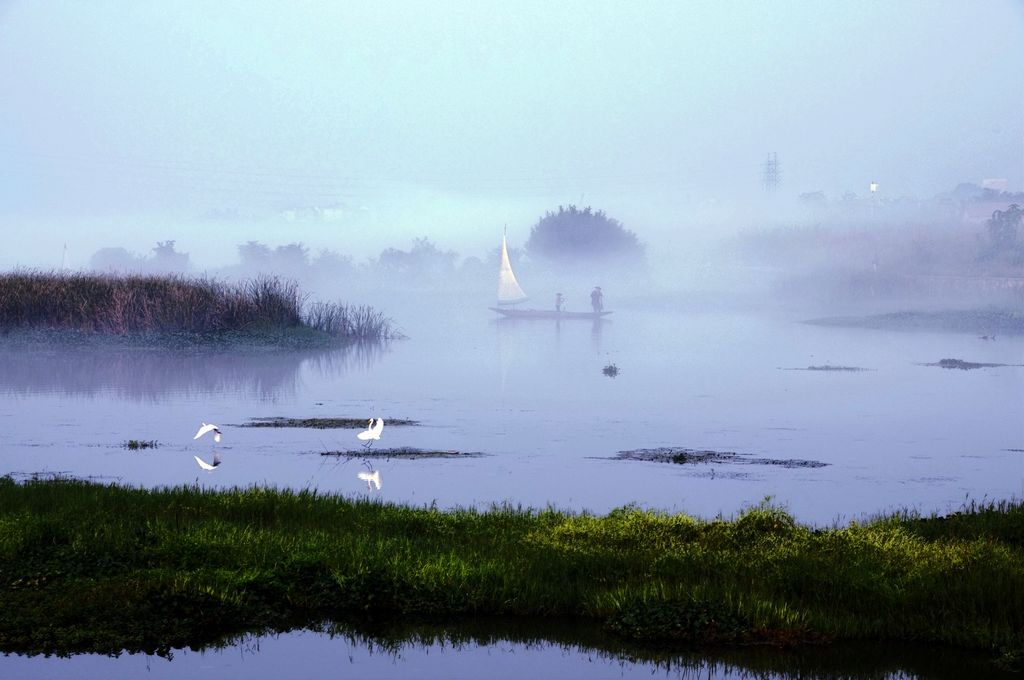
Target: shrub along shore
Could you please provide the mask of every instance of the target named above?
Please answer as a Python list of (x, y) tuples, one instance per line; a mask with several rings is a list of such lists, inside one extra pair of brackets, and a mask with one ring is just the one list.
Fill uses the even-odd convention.
[(484, 616), (573, 618), (600, 623), (608, 635), (632, 642), (673, 647), (712, 643), (789, 644), (847, 639), (927, 641), (1013, 655), (1024, 647), (1024, 506), (1019, 502), (973, 506), (948, 517), (889, 516), (861, 524), (821, 529), (800, 526), (784, 510), (763, 503), (731, 519), (705, 520), (624, 508), (603, 516), (503, 507), (441, 511), (322, 494), (258, 488), (211, 491), (192, 486), (151, 490), (62, 479), (19, 483), (0, 477), (0, 651), (27, 653), (154, 651), (211, 644), (233, 635), (317, 626), (330, 622), (446, 621)]
[(398, 336), (390, 320), (369, 307), (325, 302), (308, 303), (295, 282), (266, 275), (234, 284), (206, 278), (192, 278), (175, 275), (118, 275), (17, 271), (0, 274), (0, 330), (45, 331), (58, 340), (54, 333), (114, 335), (155, 340), (164, 335), (175, 344), (181, 344), (184, 336), (194, 342), (230, 340), (235, 341), (256, 340), (271, 343), (285, 335), (299, 337), (304, 345), (318, 341), (380, 341)]

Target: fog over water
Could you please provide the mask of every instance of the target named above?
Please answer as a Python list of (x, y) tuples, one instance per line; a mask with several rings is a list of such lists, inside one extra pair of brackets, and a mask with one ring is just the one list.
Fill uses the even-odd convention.
[[(729, 515), (770, 495), (805, 521), (818, 524), (900, 508), (945, 512), (971, 498), (1020, 496), (1024, 491), (1021, 454), (1024, 368), (1011, 366), (965, 371), (923, 365), (952, 355), (1001, 364), (1024, 364), (1024, 341), (1018, 337), (985, 342), (972, 335), (879, 331), (818, 327), (741, 312), (670, 313), (617, 309), (608, 322), (494, 320), (486, 309), (434, 298), (399, 310), (409, 337), (372, 352), (175, 355), (148, 351), (70, 353), (25, 349), (0, 354), (0, 390), (8, 396), (0, 414), (8, 439), (0, 458), (3, 469), (23, 474), (61, 472), (152, 486), (198, 482), (216, 486), (267, 484), (361, 495), (367, 490), (356, 478), (362, 462), (322, 456), (322, 452), (358, 449), (355, 430), (237, 428), (255, 417), (361, 417), (412, 418), (419, 426), (387, 426), (378, 447), (410, 447), (485, 453), (479, 458), (374, 461), (383, 476), (381, 499), (446, 506), (504, 503), (603, 512), (628, 503), (704, 516)], [(662, 447), (736, 452), (739, 463), (687, 465), (611, 460), (619, 451)], [(200, 421), (222, 425), (222, 445), (191, 438)], [(212, 474), (199, 473), (192, 455), (210, 456), (217, 449), (225, 463)], [(742, 463), (743, 457), (827, 463), (815, 468)], [(133, 453), (122, 446), (127, 439), (158, 440), (158, 449)], [(848, 366), (870, 370), (847, 372), (786, 370), (816, 365)], [(602, 367), (614, 363), (622, 372), (615, 378), (603, 375)]]
[[(0, 330), (0, 474), (22, 479), (61, 475), (134, 485), (277, 486), (444, 508), (501, 504), (601, 513), (627, 505), (705, 517), (732, 516), (768, 497), (806, 524), (825, 526), (894, 511), (951, 512), (970, 502), (1024, 497), (1024, 218), (1010, 206), (1024, 204), (1024, 5), (1015, 0), (970, 2), (525, 2), (89, 3), (0, 1), (0, 274), (19, 269), (213, 277), (231, 282), (266, 275), (297, 280), (307, 300), (369, 305), (392, 319), (402, 339), (318, 350), (127, 348), (110, 341), (39, 343), (6, 326)], [(624, 677), (979, 677), (972, 655), (916, 649), (815, 653), (662, 658), (598, 652), (580, 634), (530, 630), (416, 639), (385, 651), (369, 639), (299, 631), (161, 659), (0, 657), (0, 676), (260, 677), (292, 671), (326, 675), (351, 666), (363, 676)], [(408, 447), (474, 454), (451, 458), (373, 459), (382, 488), (367, 489), (363, 461), (322, 454), (358, 448), (355, 429), (249, 428), (252, 418), (385, 418), (379, 448)], [(603, 289), (605, 319), (508, 319), (493, 311), (505, 226), (511, 264), (533, 310), (590, 312), (594, 286)], [(579, 253), (600, 239), (567, 232), (546, 252), (535, 236), (564, 215), (610, 227), (613, 246), (594, 256)], [(657, 449), (715, 452), (726, 458), (710, 462), (622, 460), (620, 453)], [(223, 440), (192, 439), (201, 421), (220, 425)], [(205, 472), (194, 461), (216, 453), (223, 464)], [(944, 358), (977, 364), (972, 370), (934, 366)], [(153, 449), (128, 450), (130, 439), (157, 442)], [(848, 326), (804, 323), (842, 315)]]
[[(1024, 73), (1024, 8), (1013, 0), (984, 3), (877, 2), (803, 3), (560, 3), (380, 3), (226, 4), (53, 3), (5, 2), (0, 7), (0, 225), (6, 230), (0, 265), (59, 266), (66, 241), (68, 266), (85, 266), (95, 249), (114, 245), (145, 253), (158, 240), (175, 239), (200, 270), (234, 262), (236, 245), (251, 240), (329, 248), (363, 259), (422, 235), (467, 257), (491, 249), (502, 223), (522, 231), (557, 204), (590, 204), (621, 220), (659, 251), (707, 243), (738, 229), (789, 220), (799, 193), (866, 194), (869, 181), (879, 181), (883, 197), (926, 199), (966, 181), (1003, 177), (1011, 191), (1024, 189)], [(777, 152), (783, 184), (770, 198), (761, 189), (761, 164)], [(293, 219), (305, 209), (332, 209), (330, 219)]]

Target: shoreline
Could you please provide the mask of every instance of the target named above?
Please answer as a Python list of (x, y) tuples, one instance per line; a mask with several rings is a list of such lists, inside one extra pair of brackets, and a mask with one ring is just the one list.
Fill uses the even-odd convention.
[(996, 309), (968, 309), (926, 312), (918, 311), (907, 311), (858, 316), (825, 317), (806, 320), (802, 323), (815, 325), (884, 330), (911, 331), (936, 331), (1015, 336), (1024, 335), (1024, 310)]
[(121, 334), (92, 331), (28, 328), (0, 329), (0, 349), (89, 349), (194, 351), (207, 351), (249, 349), (256, 351), (331, 350), (368, 342), (383, 343), (388, 341), (365, 340), (333, 336), (323, 331), (307, 327), (277, 329), (233, 330), (201, 333), (182, 331), (138, 332)]
[(896, 515), (824, 529), (802, 526), (782, 509), (763, 503), (728, 519), (704, 520), (625, 507), (601, 516), (499, 506), (487, 511), (419, 508), (328, 494), (257, 488), (212, 491), (190, 486), (150, 490), (69, 480), (18, 482), (0, 477), (0, 612), (0, 650), (24, 654), (147, 651), (206, 645), (247, 633), (312, 628), (329, 622), (383, 625), (396, 621), (448, 623), (484, 617), (561, 617), (600, 626), (604, 634), (627, 643), (674, 649), (710, 645), (794, 645), (866, 638), (955, 645), (996, 655), (1024, 650), (1024, 504), (1020, 500), (974, 507), (943, 517)]

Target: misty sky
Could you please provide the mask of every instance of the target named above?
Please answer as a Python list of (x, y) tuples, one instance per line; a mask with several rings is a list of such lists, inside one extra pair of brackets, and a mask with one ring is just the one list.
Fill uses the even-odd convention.
[[(703, 234), (715, 220), (749, 223), (763, 201), (759, 170), (768, 152), (777, 152), (784, 172), (780, 194), (862, 192), (876, 179), (887, 196), (930, 196), (964, 181), (1006, 177), (1012, 190), (1024, 188), (1024, 7), (1019, 0), (971, 2), (416, 2), (0, 2), (0, 227), (5, 233), (0, 265), (52, 265), (67, 241), (72, 265), (83, 265), (98, 246), (122, 245), (143, 253), (156, 239), (173, 238), (203, 267), (234, 260), (234, 244), (255, 238), (274, 244), (296, 241), (365, 256), (423, 234), (468, 256), (494, 246), (504, 222), (521, 243), (536, 217), (559, 204), (582, 203), (605, 209), (649, 242)], [(311, 206), (338, 206), (335, 222), (286, 222), (282, 211)]]

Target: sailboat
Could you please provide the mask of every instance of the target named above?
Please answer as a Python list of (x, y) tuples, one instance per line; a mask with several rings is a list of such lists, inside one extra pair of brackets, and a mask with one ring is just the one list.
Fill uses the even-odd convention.
[(526, 319), (586, 319), (595, 320), (612, 313), (611, 311), (591, 312), (575, 312), (552, 310), (518, 309), (516, 305), (529, 299), (518, 282), (512, 269), (508, 255), (507, 244), (507, 235), (503, 233), (498, 284), (498, 294), (497, 307), (488, 308), (506, 317)]

